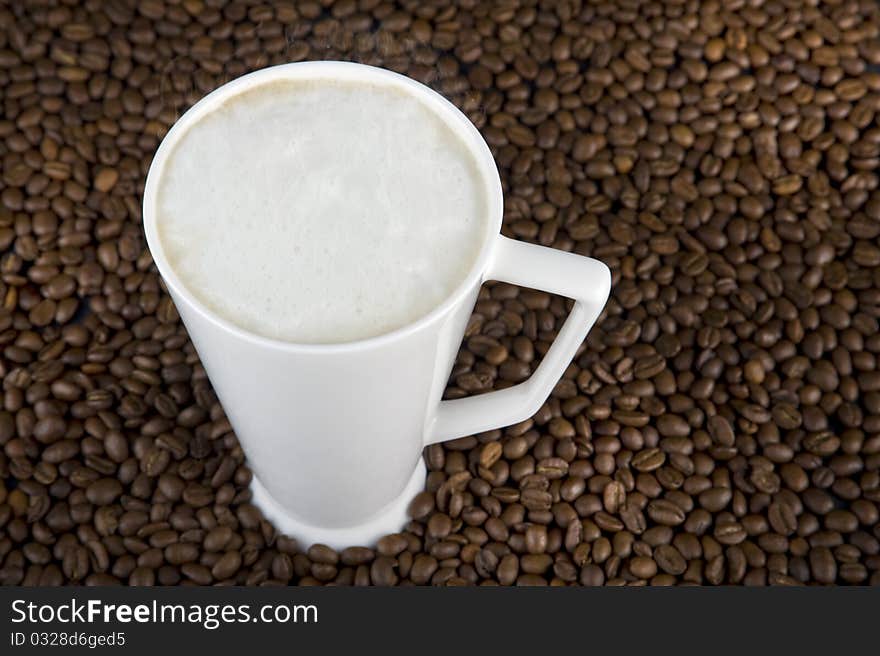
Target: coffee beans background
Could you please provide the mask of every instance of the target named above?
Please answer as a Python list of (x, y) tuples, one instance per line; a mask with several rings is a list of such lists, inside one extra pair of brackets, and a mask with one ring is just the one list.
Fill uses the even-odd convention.
[[(206, 0), (0, 2), (0, 375), (0, 584), (511, 584), (880, 584), (880, 192), (877, 188), (880, 159), (880, 6), (873, 0), (537, 1), (355, 0), (261, 4)], [(493, 149), (506, 190), (505, 234), (602, 259), (613, 269), (614, 287), (606, 312), (549, 400), (534, 417), (518, 425), (426, 449), (429, 483), (410, 505), (412, 522), (371, 549), (300, 545), (276, 533), (249, 501), (250, 471), (144, 245), (140, 204), (145, 173), (162, 135), (190, 104), (225, 81), (266, 65), (307, 59), (353, 59), (403, 72), (443, 92), (471, 117)], [(484, 287), (446, 392), (450, 398), (502, 388), (528, 378), (568, 313), (566, 299), (496, 283)]]

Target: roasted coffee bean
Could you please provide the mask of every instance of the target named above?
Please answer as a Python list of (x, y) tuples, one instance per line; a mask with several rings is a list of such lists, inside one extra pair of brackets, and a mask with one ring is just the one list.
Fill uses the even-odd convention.
[(325, 545), (319, 544), (314, 544), (309, 549), (307, 553), (308, 557), (314, 562), (331, 565), (336, 565), (339, 561), (339, 556), (336, 551)]
[(412, 582), (418, 585), (424, 585), (428, 583), (438, 568), (437, 560), (432, 556), (425, 554), (419, 554), (415, 556), (410, 572), (410, 577)]
[(647, 507), (648, 516), (655, 522), (661, 525), (670, 526), (675, 526), (679, 525), (685, 521), (686, 516), (683, 510), (671, 501), (661, 499), (650, 502)]
[(165, 556), (165, 561), (173, 565), (180, 565), (197, 560), (199, 551), (197, 545), (190, 543), (177, 543), (166, 547), (164, 554)]
[(626, 491), (624, 485), (617, 481), (610, 481), (605, 487), (603, 493), (603, 505), (608, 513), (617, 513), (626, 500)]
[(394, 559), (384, 556), (379, 556), (373, 562), (370, 568), (370, 577), (373, 584), (377, 586), (392, 586), (396, 584), (399, 579), (395, 570), (396, 566)]
[(374, 553), (373, 550), (363, 547), (348, 547), (340, 553), (340, 560), (344, 565), (357, 566), (371, 562), (374, 557)]
[(675, 576), (683, 574), (686, 570), (687, 562), (681, 554), (674, 546), (666, 544), (661, 544), (654, 550), (654, 559), (659, 567), (662, 571)]
[(113, 502), (123, 491), (123, 486), (118, 480), (111, 478), (103, 478), (92, 483), (86, 490), (86, 497), (89, 502), (97, 506), (106, 506)]
[(379, 541), (376, 548), (377, 552), (383, 556), (393, 557), (398, 555), (406, 549), (408, 545), (406, 538), (399, 534), (393, 534), (382, 537)]
[(228, 551), (213, 565), (211, 573), (214, 578), (218, 580), (222, 580), (227, 579), (234, 575), (238, 571), (241, 566), (242, 562), (241, 554), (237, 551)]
[(657, 448), (651, 448), (640, 451), (634, 455), (630, 463), (632, 467), (641, 472), (649, 472), (654, 471), (663, 465), (666, 459), (666, 455)]
[(434, 495), (428, 492), (422, 492), (415, 496), (409, 505), (408, 512), (410, 517), (417, 520), (423, 519), (429, 515), (434, 509)]
[(790, 536), (798, 529), (797, 517), (791, 507), (786, 503), (777, 501), (770, 504), (768, 511), (768, 519), (771, 527), (778, 533), (785, 536)]

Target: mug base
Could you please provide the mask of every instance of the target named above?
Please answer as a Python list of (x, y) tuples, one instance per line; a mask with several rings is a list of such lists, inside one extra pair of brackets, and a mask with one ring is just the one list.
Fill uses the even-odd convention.
[(420, 458), (413, 474), (401, 494), (378, 513), (360, 524), (348, 527), (332, 528), (306, 523), (286, 512), (266, 490), (255, 475), (251, 481), (252, 502), (275, 527), (279, 533), (295, 538), (304, 550), (313, 544), (324, 544), (336, 550), (340, 550), (350, 546), (374, 546), (382, 536), (400, 531), (409, 520), (407, 509), (409, 504), (416, 494), (423, 490), (426, 479), (426, 469), (424, 461)]

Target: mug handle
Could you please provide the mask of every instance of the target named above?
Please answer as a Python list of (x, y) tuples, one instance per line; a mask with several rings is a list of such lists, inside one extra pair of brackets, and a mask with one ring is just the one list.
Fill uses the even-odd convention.
[(611, 280), (609, 268), (600, 261), (551, 248), (521, 242), (499, 235), (492, 262), (485, 276), (485, 280), (496, 280), (566, 296), (577, 302), (539, 366), (528, 380), (508, 388), (476, 396), (440, 402), (433, 428), (426, 440), (426, 445), (457, 438), (517, 423), (533, 415), (543, 404), (566, 369), (601, 312), (609, 295)]

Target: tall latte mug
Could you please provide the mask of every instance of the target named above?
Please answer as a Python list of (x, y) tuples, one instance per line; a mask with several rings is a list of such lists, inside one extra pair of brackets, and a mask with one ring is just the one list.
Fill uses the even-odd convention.
[[(205, 97), (181, 118), (164, 139), (151, 166), (144, 194), (144, 224), (150, 250), (253, 470), (253, 501), (281, 532), (297, 537), (303, 545), (319, 542), (336, 548), (373, 543), (379, 536), (399, 530), (407, 522), (406, 505), (425, 483), (425, 469), (420, 455), (426, 445), (510, 425), (533, 415), (547, 398), (601, 312), (611, 288), (608, 267), (593, 259), (501, 237), (502, 193), (497, 170), (487, 145), (469, 120), (440, 95), (413, 80), (382, 69), (342, 62), (307, 62), (267, 68), (232, 81)], [(478, 257), (468, 275), (452, 295), (419, 320), (381, 336), (343, 344), (305, 345), (279, 341), (252, 334), (213, 313), (189, 292), (169, 262), (156, 233), (156, 191), (173, 144), (188, 127), (232, 95), (250, 87), (279, 79), (360, 80), (402, 88), (414, 93), (457, 130), (471, 149), (487, 181), (488, 229)], [(484, 395), (454, 400), (440, 400), (482, 282), (494, 279), (566, 296), (575, 301), (569, 317), (533, 375), (523, 383)]]

